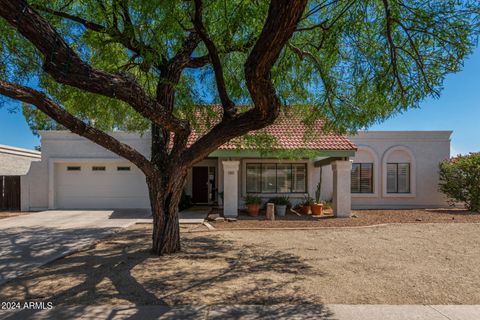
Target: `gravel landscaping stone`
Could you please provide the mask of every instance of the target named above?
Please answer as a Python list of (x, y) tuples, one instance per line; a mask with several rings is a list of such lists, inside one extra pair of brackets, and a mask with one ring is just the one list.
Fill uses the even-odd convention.
[[(218, 229), (240, 229), (263, 228), (294, 228), (337, 227), (350, 227), (376, 225), (394, 223), (480, 223), (480, 214), (476, 214), (460, 209), (415, 209), (413, 210), (353, 210), (351, 219), (343, 219), (335, 218), (331, 215), (331, 211), (327, 211), (328, 215), (319, 216), (305, 215), (298, 216), (293, 213), (289, 213), (284, 217), (275, 217), (275, 221), (266, 220), (265, 214), (256, 217), (252, 217), (241, 211), (236, 224), (219, 224), (213, 223), (213, 226)], [(217, 210), (216, 214), (222, 213)]]
[(56, 305), (82, 304), (87, 305), (111, 304), (116, 305), (132, 304), (139, 305), (283, 304), (323, 303), (338, 304), (480, 304), (480, 275), (477, 271), (480, 260), (480, 224), (470, 223), (422, 223), (402, 224), (377, 227), (310, 230), (241, 231), (237, 230), (190, 232), (182, 232), (182, 252), (171, 256), (159, 257), (150, 254), (150, 227), (145, 225), (133, 227), (97, 244), (95, 248), (74, 254), (22, 276), (0, 287), (0, 301), (29, 300), (51, 301)]

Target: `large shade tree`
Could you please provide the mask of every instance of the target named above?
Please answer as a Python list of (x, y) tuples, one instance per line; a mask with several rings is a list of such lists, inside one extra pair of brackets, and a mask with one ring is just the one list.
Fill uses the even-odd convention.
[[(445, 76), (460, 69), (462, 62), (475, 46), (479, 28), (479, 3), (475, 0), (338, 0), (274, 0), (270, 1), (244, 0), (145, 1), (141, 0), (0, 0), (0, 95), (23, 102), (26, 117), (33, 129), (63, 127), (129, 160), (144, 173), (149, 190), (153, 217), (153, 251), (159, 255), (180, 250), (178, 206), (188, 169), (227, 141), (272, 124), (284, 105), (309, 104), (308, 120), (322, 118), (330, 129), (345, 131), (367, 126), (418, 104), (426, 96), (438, 96)], [(115, 130), (141, 131), (151, 129), (151, 156), (147, 157), (108, 133)], [(195, 124), (195, 117), (201, 109), (217, 120), (193, 145), (187, 145), (187, 140)], [(199, 106), (212, 100), (220, 104), (222, 108), (208, 109)], [(248, 108), (237, 108), (237, 104), (247, 104)]]

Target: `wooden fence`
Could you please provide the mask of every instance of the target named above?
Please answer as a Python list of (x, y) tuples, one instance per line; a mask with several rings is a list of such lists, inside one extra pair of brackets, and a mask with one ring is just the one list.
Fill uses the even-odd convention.
[(20, 211), (20, 195), (21, 191), (20, 186), (20, 176), (0, 176), (0, 211)]

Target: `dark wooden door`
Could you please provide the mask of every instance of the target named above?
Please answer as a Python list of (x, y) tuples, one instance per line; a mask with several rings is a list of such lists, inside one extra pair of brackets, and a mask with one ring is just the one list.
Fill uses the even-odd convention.
[(20, 195), (21, 191), (20, 186), (20, 176), (0, 176), (0, 210), (5, 211), (20, 211)]
[(192, 172), (192, 202), (197, 203), (208, 203), (208, 167), (193, 167)]

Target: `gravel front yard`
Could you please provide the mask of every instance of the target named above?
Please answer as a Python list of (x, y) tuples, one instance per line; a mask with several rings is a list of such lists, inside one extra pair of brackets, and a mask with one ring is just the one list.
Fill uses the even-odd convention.
[(94, 248), (57, 261), (0, 287), (0, 301), (15, 301), (32, 300), (52, 301), (56, 304), (119, 304), (132, 303), (141, 305), (160, 304), (272, 304), (280, 303), (391, 304), (480, 304), (480, 274), (477, 269), (480, 264), (480, 224), (443, 224), (414, 224), (364, 228), (284, 231), (223, 231), (182, 233), (183, 252), (169, 257), (158, 258), (149, 254), (150, 227), (136, 226), (100, 243)]
[[(264, 228), (305, 228), (328, 227), (341, 227), (364, 226), (392, 223), (480, 223), (480, 214), (473, 214), (465, 210), (459, 209), (418, 209), (416, 210), (353, 210), (351, 219), (337, 219), (330, 215), (326, 215), (319, 218), (314, 217), (310, 215), (304, 215), (298, 216), (292, 213), (287, 214), (285, 217), (276, 217), (275, 221), (266, 221), (264, 213), (257, 217), (251, 217), (241, 212), (237, 222), (210, 222), (216, 229), (241, 229)], [(213, 214), (222, 212), (213, 210)]]

